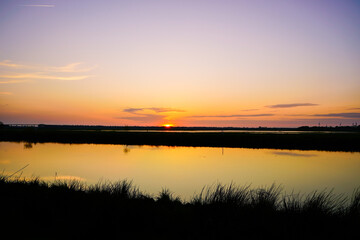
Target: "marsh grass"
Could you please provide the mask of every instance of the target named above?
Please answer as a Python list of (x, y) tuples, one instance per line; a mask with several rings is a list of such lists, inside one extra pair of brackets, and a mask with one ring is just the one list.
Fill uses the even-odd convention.
[(233, 183), (231, 183), (228, 185), (224, 185), (218, 182), (217, 184), (203, 188), (199, 194), (194, 196), (190, 202), (195, 205), (226, 205), (234, 207), (244, 207), (250, 205), (251, 196), (250, 185), (241, 187), (237, 186)]
[(176, 203), (181, 204), (182, 202), (179, 196), (174, 196), (174, 193), (172, 192), (167, 188), (163, 188), (159, 193), (157, 197), (156, 196), (156, 201), (160, 203)]
[(312, 193), (306, 196), (302, 209), (305, 212), (313, 214), (321, 214), (330, 215), (342, 213), (343, 212), (345, 208), (345, 204), (347, 200), (343, 195), (335, 195), (333, 194), (333, 190), (328, 191), (328, 192), (324, 190), (325, 191), (318, 192), (320, 191), (315, 191)]
[(110, 196), (114, 198), (127, 199), (134, 199), (143, 197), (145, 195), (141, 193), (138, 187), (134, 186), (132, 181), (124, 180), (113, 182), (108, 181), (102, 182), (101, 181), (96, 184), (92, 185), (91, 185), (85, 190), (87, 193), (94, 194), (101, 194), (106, 196)]
[[(334, 194), (332, 190), (328, 191), (315, 191), (308, 194), (293, 193), (285, 194), (281, 185), (252, 189), (250, 185), (240, 186), (233, 183), (226, 185), (219, 183), (205, 187), (188, 201), (183, 200), (165, 187), (155, 196), (143, 192), (129, 180), (123, 180), (114, 182), (102, 181), (90, 186), (78, 180), (58, 180), (47, 182), (35, 177), (28, 179), (21, 177), (11, 177), (0, 175), (0, 206), (5, 206), (2, 211), (3, 230), (8, 230), (15, 226), (19, 229), (26, 229), (29, 238), (41, 238), (42, 234), (55, 234), (53, 238), (69, 238), (70, 230), (75, 227), (76, 231), (74, 238), (115, 237), (174, 239), (218, 239), (238, 237), (253, 239), (261, 239), (276, 236), (281, 239), (312, 239), (325, 239), (333, 236), (351, 238), (360, 236), (357, 228), (360, 222), (360, 188), (355, 190), (352, 197), (348, 199), (341, 195)], [(31, 219), (31, 221), (19, 221), (22, 219)]]
[(280, 197), (282, 190), (283, 189), (281, 185), (277, 186), (273, 183), (270, 187), (266, 187), (253, 190), (250, 191), (251, 200), (251, 204), (254, 208), (258, 208), (264, 210), (269, 210), (276, 211), (279, 207)]
[(306, 195), (298, 193), (284, 194), (282, 186), (273, 184), (269, 187), (263, 187), (255, 189), (251, 189), (251, 185), (242, 186), (238, 186), (232, 182), (228, 185), (219, 183), (209, 186), (205, 186), (199, 194), (195, 194), (188, 202), (182, 200), (179, 196), (175, 196), (168, 188), (164, 188), (155, 196), (143, 192), (131, 181), (127, 179), (113, 182), (109, 181), (101, 181), (92, 185), (88, 185), (82, 181), (74, 179), (65, 180), (45, 181), (38, 177), (25, 178), (20, 176), (12, 177), (0, 174), (0, 182), (1, 186), (18, 186), (22, 188), (39, 188), (54, 191), (79, 192), (90, 195), (100, 195), (120, 199), (142, 199), (147, 198), (151, 199), (155, 202), (177, 202), (184, 205), (188, 204), (196, 206), (215, 205), (227, 205), (237, 208), (248, 207), (264, 209), (269, 209), (277, 211), (313, 213), (318, 212), (328, 215), (351, 212), (359, 214), (360, 208), (360, 187), (354, 190), (350, 200), (342, 194), (334, 195), (333, 190), (314, 191)]
[(360, 187), (356, 188), (358, 189), (355, 189), (352, 195), (351, 201), (349, 207), (348, 206), (347, 210), (351, 215), (360, 216)]

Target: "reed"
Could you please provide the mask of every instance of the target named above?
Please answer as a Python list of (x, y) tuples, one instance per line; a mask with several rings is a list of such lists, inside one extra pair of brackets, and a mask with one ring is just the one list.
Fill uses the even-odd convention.
[[(24, 230), (27, 239), (46, 238), (47, 234), (53, 234), (53, 239), (69, 238), (70, 230), (75, 229), (74, 238), (93, 238), (104, 237), (121, 238), (194, 239), (211, 239), (238, 238), (263, 239), (267, 237), (277, 236), (281, 239), (323, 239), (332, 237), (349, 238), (356, 238), (360, 235), (357, 229), (360, 219), (360, 188), (356, 189), (350, 199), (334, 194), (332, 190), (316, 191), (306, 194), (293, 193), (285, 194), (281, 185), (252, 189), (250, 185), (239, 186), (234, 183), (224, 184), (218, 183), (214, 185), (204, 187), (200, 193), (193, 196), (189, 201), (185, 201), (166, 188), (162, 189), (157, 195), (150, 195), (143, 192), (129, 180), (124, 180), (113, 182), (105, 181), (92, 185), (76, 180), (57, 180), (48, 182), (36, 177), (28, 179), (21, 177), (8, 176), (0, 175), (0, 203), (3, 207), (1, 219), (4, 233), (15, 227)], [(21, 221), (21, 219), (33, 219), (30, 221)]]

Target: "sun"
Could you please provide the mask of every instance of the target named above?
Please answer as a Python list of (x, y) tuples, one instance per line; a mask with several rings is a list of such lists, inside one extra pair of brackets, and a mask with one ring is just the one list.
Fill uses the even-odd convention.
[(166, 124), (161, 125), (166, 128), (170, 128), (174, 126), (174, 125), (170, 123), (166, 123)]

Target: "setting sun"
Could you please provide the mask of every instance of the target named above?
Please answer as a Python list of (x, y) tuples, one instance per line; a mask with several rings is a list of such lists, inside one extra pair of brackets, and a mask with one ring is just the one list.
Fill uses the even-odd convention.
[(161, 125), (166, 128), (170, 128), (174, 126), (173, 124), (168, 123), (166, 124)]

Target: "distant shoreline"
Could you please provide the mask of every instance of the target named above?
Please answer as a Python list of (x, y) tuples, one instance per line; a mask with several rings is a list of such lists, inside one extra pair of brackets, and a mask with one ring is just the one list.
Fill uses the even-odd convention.
[(150, 130), (148, 131), (299, 131), (304, 132), (311, 131), (324, 132), (322, 131), (341, 132), (360, 132), (360, 126), (356, 125), (350, 126), (314, 126), (288, 127), (226, 127), (200, 127), (202, 126), (192, 127), (175, 126), (168, 128), (161, 126), (115, 126), (93, 125), (60, 125), (38, 124), (2, 124), (0, 127), (5, 128), (36, 128), (58, 130), (118, 130), (129, 131), (133, 130), (144, 131)]
[[(348, 151), (353, 152), (360, 152), (360, 133), (357, 126), (353, 131), (317, 131), (311, 128), (305, 130), (293, 129), (293, 131), (299, 131), (299, 134), (292, 133), (276, 132), (273, 128), (272, 132), (262, 131), (260, 133), (253, 131), (239, 132), (223, 131), (205, 131), (195, 132), (202, 129), (193, 130), (192, 132), (176, 131), (160, 131), (165, 129), (160, 127), (149, 128), (139, 127), (144, 131), (133, 131), (134, 127), (125, 130), (110, 128), (101, 128), (81, 126), (25, 127), (12, 127), (4, 126), (0, 128), (0, 141), (15, 141), (41, 143), (51, 142), (60, 143), (82, 143), (105, 144), (142, 145), (169, 146), (210, 147), (260, 148), (300, 150)], [(151, 131), (155, 128), (158, 128), (159, 131)], [(150, 130), (147, 133), (146, 129)]]

